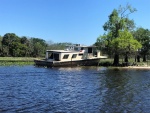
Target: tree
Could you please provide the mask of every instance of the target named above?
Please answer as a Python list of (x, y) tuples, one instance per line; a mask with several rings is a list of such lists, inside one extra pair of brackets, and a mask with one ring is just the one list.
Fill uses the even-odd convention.
[(104, 35), (98, 37), (94, 45), (97, 46), (99, 50), (101, 50), (102, 53), (106, 53), (111, 59), (112, 55), (112, 44), (111, 46), (112, 38), (111, 40), (112, 34), (109, 32), (108, 34), (104, 34)]
[(1, 35), (0, 37), (0, 57), (2, 54), (2, 41), (3, 37)]
[(30, 46), (29, 44), (30, 47), (31, 55), (35, 57), (39, 56), (43, 56), (43, 54), (45, 54), (46, 49), (48, 45), (47, 44), (45, 40), (38, 38), (31, 38), (30, 41)]
[(125, 57), (124, 61), (127, 62), (128, 62), (128, 56), (130, 53), (134, 53), (136, 50), (141, 48), (143, 46), (135, 39), (134, 38), (131, 33), (126, 30), (124, 31), (119, 31), (118, 38), (113, 39), (112, 44), (112, 46), (115, 50), (116, 48), (118, 52), (119, 50), (119, 54), (123, 54)]
[[(135, 27), (134, 22), (134, 21), (129, 19), (128, 17), (130, 14), (135, 12), (136, 10), (136, 9), (131, 7), (131, 6), (127, 4), (126, 7), (122, 7), (120, 6), (117, 11), (115, 8), (112, 13), (109, 16), (109, 20), (105, 23), (103, 27), (105, 31), (109, 34), (111, 34), (111, 38), (110, 35), (107, 37), (107, 40), (110, 40), (107, 42), (111, 42), (113, 39), (118, 38), (119, 34), (119, 31), (128, 30), (130, 31), (131, 30)], [(117, 48), (113, 50), (114, 56), (114, 63), (112, 64), (117, 65), (119, 64), (119, 52)]]
[(133, 32), (133, 36), (142, 44), (142, 48), (140, 49), (139, 54), (141, 54), (143, 57), (143, 62), (146, 62), (146, 55), (148, 55), (150, 51), (149, 52), (150, 46), (150, 31), (147, 29), (145, 29), (141, 27), (139, 28), (138, 28)]
[(48, 44), (47, 49), (51, 50), (56, 49), (54, 50), (66, 49), (64, 48), (68, 45), (72, 45), (73, 44), (68, 42), (62, 43), (52, 43), (52, 42)]
[(29, 39), (25, 36), (21, 37), (20, 41), (22, 45), (21, 49), (22, 47), (21, 51), (22, 49), (21, 54), (24, 56), (30, 56), (31, 51), (30, 53), (31, 48), (30, 47), (30, 43)]
[(13, 54), (15, 51), (13, 48), (14, 44), (13, 46), (14, 43), (19, 43), (20, 41), (20, 39), (16, 34), (12, 33), (7, 33), (3, 36), (2, 43), (2, 48), (3, 54), (9, 56), (13, 56)]

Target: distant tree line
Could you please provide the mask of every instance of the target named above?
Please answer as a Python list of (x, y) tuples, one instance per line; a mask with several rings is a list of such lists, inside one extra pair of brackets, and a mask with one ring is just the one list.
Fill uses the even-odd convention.
[(136, 28), (134, 21), (134, 20), (129, 19), (129, 15), (135, 12), (136, 10), (137, 9), (133, 8), (128, 4), (124, 7), (120, 6), (118, 9), (114, 9), (110, 15), (108, 16), (108, 20), (103, 26), (103, 28), (105, 32), (103, 35), (98, 37), (95, 43), (96, 47), (97, 46), (105, 53), (111, 58), (113, 57), (114, 58), (113, 65), (119, 65), (119, 59), (122, 58), (124, 59), (124, 62), (128, 62), (128, 58), (130, 57), (135, 58), (135, 62), (140, 62), (140, 58), (142, 58), (145, 63), (147, 59), (150, 54), (150, 30), (142, 28), (143, 27)]
[(45, 55), (45, 51), (48, 49), (62, 49), (67, 45), (72, 43), (49, 43), (44, 40), (43, 39), (30, 37), (31, 38), (24, 36), (20, 37), (18, 36), (14, 33), (7, 33), (3, 36), (0, 36), (0, 56), (3, 57), (7, 56), (8, 57), (44, 57)]

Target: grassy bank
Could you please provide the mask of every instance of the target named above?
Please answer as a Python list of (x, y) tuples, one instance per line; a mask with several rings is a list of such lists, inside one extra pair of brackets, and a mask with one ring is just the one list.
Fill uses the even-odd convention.
[[(142, 62), (142, 60), (141, 58), (141, 62), (135, 62), (133, 58), (131, 58), (131, 60), (130, 58), (128, 62), (130, 66), (131, 65), (134, 63), (136, 66), (150, 66), (150, 60), (145, 61), (147, 62)], [(101, 59), (99, 63), (100, 66), (112, 66), (113, 64), (113, 59), (107, 58), (109, 59)], [(119, 59), (119, 63), (121, 66), (124, 62), (122, 59)]]
[[(39, 58), (27, 57), (0, 57), (0, 66), (4, 66), (7, 65), (5, 66), (14, 65), (34, 65), (34, 59), (38, 59)], [(113, 59), (107, 58), (109, 59), (101, 59), (99, 63), (99, 66), (112, 66), (113, 62)], [(150, 61), (149, 60), (146, 62), (145, 62), (140, 61), (142, 62), (136, 62), (137, 66), (150, 66)], [(129, 59), (129, 63), (132, 64), (134, 61), (134, 59)], [(122, 64), (123, 62), (122, 58), (121, 60), (120, 58), (119, 63)], [(40, 57), (39, 59), (41, 59)]]
[(30, 65), (34, 64), (34, 59), (36, 58), (30, 57), (0, 57), (0, 66), (11, 65)]

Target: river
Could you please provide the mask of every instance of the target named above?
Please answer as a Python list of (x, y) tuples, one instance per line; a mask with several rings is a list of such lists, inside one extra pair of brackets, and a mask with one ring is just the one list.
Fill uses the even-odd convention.
[(35, 67), (31, 65), (25, 66), (1, 66), (0, 69), (0, 113), (11, 113), (15, 112), (20, 113), (117, 113), (115, 112), (124, 113), (150, 113), (150, 70), (124, 69), (114, 69), (102, 67), (86, 67), (64, 68), (51, 68)]

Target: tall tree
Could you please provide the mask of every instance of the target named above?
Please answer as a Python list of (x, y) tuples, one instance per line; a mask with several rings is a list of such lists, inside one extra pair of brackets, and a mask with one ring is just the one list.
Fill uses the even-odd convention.
[(135, 52), (136, 50), (141, 48), (143, 46), (135, 39), (134, 38), (132, 34), (126, 30), (124, 31), (119, 31), (119, 35), (117, 39), (116, 37), (112, 42), (112, 46), (115, 50), (116, 48), (118, 52), (119, 50), (119, 54), (121, 54), (125, 56), (125, 57), (124, 61), (127, 62), (128, 62), (128, 55)]
[(54, 49), (56, 50), (65, 49), (66, 46), (71, 45), (72, 45), (72, 43), (66, 42), (62, 43), (49, 43), (47, 49), (51, 50)]
[(7, 33), (3, 36), (2, 45), (2, 49), (3, 53), (7, 55), (8, 56), (13, 56), (13, 54), (15, 51), (13, 48), (14, 44), (19, 43), (20, 43), (20, 39), (16, 34), (12, 33)]
[(38, 38), (31, 38), (30, 41), (31, 45), (30, 43), (31, 52), (32, 56), (36, 57), (39, 56), (43, 56), (43, 54), (45, 54), (46, 49), (48, 45), (47, 44), (45, 40)]
[(30, 47), (30, 43), (29, 39), (25, 36), (23, 36), (22, 38), (21, 36), (20, 42), (21, 40), (22, 50), (21, 48), (22, 52), (21, 52), (23, 56), (30, 56), (31, 51), (30, 53), (31, 48)]
[[(103, 27), (105, 31), (109, 34), (111, 34), (110, 38), (109, 36), (107, 40), (109, 40), (110, 43), (113, 39), (118, 38), (119, 34), (119, 31), (122, 30), (131, 30), (135, 27), (134, 22), (134, 21), (129, 19), (128, 17), (130, 14), (135, 12), (136, 10), (137, 9), (133, 8), (128, 4), (127, 3), (126, 7), (124, 7), (120, 6), (117, 11), (115, 8), (109, 16), (109, 20), (105, 23)], [(112, 64), (117, 65), (119, 64), (119, 52), (117, 48), (116, 49), (115, 48), (113, 52), (114, 54), (114, 63)]]
[(109, 32), (108, 34), (104, 34), (104, 35), (98, 37), (94, 45), (98, 47), (99, 50), (101, 50), (101, 52), (107, 54), (111, 59), (112, 57), (112, 51), (113, 53), (112, 48), (112, 44), (111, 46), (112, 40), (112, 34)]
[(2, 41), (3, 37), (1, 35), (0, 37), (0, 56), (2, 56)]
[(145, 29), (141, 27), (139, 28), (138, 28), (133, 32), (133, 36), (142, 44), (142, 48), (140, 49), (139, 54), (141, 54), (142, 57), (143, 55), (143, 61), (146, 62), (146, 55), (148, 55), (150, 51), (149, 52), (150, 46), (150, 31), (147, 29)]

